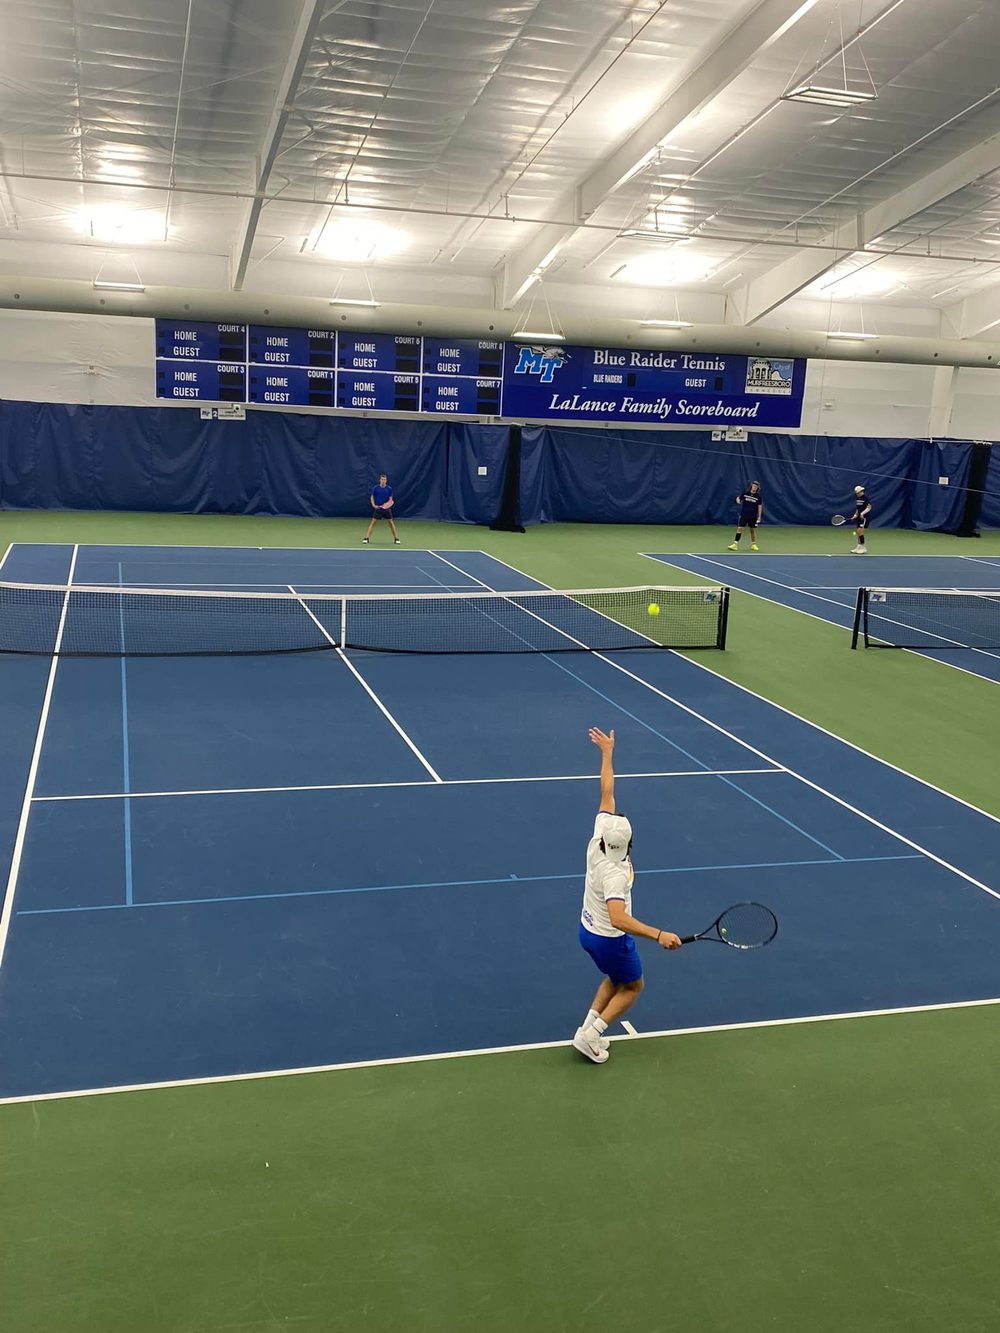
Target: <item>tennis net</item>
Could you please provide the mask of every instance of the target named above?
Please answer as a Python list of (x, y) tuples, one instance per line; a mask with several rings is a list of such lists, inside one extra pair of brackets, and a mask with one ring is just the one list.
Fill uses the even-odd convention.
[(656, 587), (499, 593), (485, 590), (403, 595), (343, 595), (288, 592), (272, 593), (0, 583), (0, 653), (72, 656), (173, 656), (281, 654), (345, 648), (383, 652), (435, 654), (606, 651), (648, 647), (725, 648), (729, 589), (721, 587)]
[(1000, 649), (1000, 590), (931, 588), (859, 588), (851, 646), (856, 649), (860, 643), (867, 648), (905, 648), (931, 650), (962, 648)]

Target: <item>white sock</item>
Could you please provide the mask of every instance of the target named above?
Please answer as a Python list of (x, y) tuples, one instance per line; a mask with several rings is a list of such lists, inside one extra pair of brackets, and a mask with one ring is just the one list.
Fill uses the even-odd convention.
[(599, 1017), (599, 1012), (590, 1008), (582, 1026), (585, 1029), (593, 1024)]
[(596, 1031), (598, 1035), (603, 1035), (607, 1028), (607, 1023), (597, 1015), (591, 1021), (590, 1026)]

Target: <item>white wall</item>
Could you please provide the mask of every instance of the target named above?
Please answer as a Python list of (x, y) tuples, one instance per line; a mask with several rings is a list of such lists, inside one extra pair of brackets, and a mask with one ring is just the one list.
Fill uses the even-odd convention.
[(153, 365), (155, 360), (154, 321), (148, 318), (102, 317), (45, 312), (0, 310), (0, 398), (36, 401), (112, 405), (156, 405)]
[[(154, 323), (151, 319), (114, 316), (103, 317), (0, 309), (0, 398), (53, 402), (157, 406), (154, 387)], [(809, 364), (801, 430), (809, 434), (921, 437), (936, 434), (955, 438), (1000, 439), (1000, 371), (961, 369), (951, 380), (952, 400), (933, 412), (936, 375), (942, 375), (932, 367), (852, 362), (816, 361)]]
[(840, 361), (810, 361), (808, 368), (801, 429), (806, 433), (839, 436), (922, 437), (930, 434), (930, 413), (934, 375), (934, 368), (910, 365), (876, 364)]

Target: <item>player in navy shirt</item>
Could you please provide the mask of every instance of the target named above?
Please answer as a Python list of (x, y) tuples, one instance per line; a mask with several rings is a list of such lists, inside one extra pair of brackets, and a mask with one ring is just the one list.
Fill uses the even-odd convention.
[(740, 508), (738, 524), (734, 540), (727, 549), (737, 550), (745, 527), (749, 527), (751, 540), (751, 551), (757, 551), (756, 529), (761, 520), (763, 512), (763, 503), (759, 482), (752, 480), (748, 487), (735, 498)]
[(383, 473), (379, 475), (378, 483), (373, 487), (370, 497), (370, 501), (372, 508), (372, 517), (366, 534), (362, 541), (367, 545), (377, 522), (381, 519), (387, 519), (396, 545), (400, 543), (392, 512), (394, 506), (393, 489), (388, 480), (387, 475)]
[(855, 504), (853, 519), (855, 526), (856, 545), (851, 552), (855, 554), (866, 554), (865, 535), (870, 521), (872, 510), (871, 500), (867, 497), (864, 486), (859, 485), (854, 488)]

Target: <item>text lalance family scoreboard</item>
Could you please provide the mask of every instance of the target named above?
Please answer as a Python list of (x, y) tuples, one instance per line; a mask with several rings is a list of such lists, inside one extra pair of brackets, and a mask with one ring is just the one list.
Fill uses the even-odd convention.
[(462, 339), (219, 323), (156, 320), (156, 395), (174, 401), (230, 402), (365, 411), (483, 416), (546, 420), (782, 428), (800, 426), (806, 362), (799, 360), (687, 352), (514, 343), (482, 339)]

